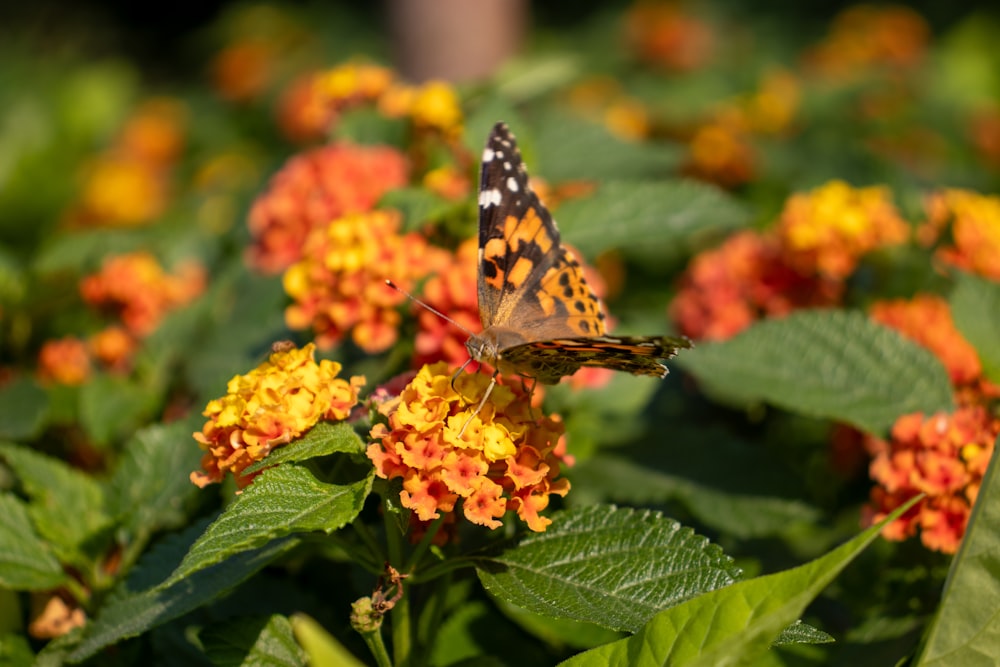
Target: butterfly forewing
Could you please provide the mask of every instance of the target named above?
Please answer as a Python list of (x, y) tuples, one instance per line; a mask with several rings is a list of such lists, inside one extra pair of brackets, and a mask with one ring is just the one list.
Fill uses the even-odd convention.
[(600, 303), (584, 279), (578, 262), (560, 243), (559, 232), (550, 214), (530, 187), (527, 172), (513, 136), (505, 124), (497, 123), (491, 132), (483, 156), (480, 188), (479, 263), (478, 290), (481, 320), (484, 327), (509, 326), (516, 317), (518, 330), (528, 341), (563, 336), (598, 335), (604, 332), (604, 316)]

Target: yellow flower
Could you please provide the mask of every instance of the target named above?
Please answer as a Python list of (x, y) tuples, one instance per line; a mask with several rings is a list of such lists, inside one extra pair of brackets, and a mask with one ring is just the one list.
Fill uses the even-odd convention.
[(416, 92), (410, 111), (413, 122), (418, 127), (424, 127), (437, 130), (446, 135), (455, 136), (461, 134), (463, 118), (458, 96), (450, 85), (442, 81), (431, 81), (422, 85)]
[(778, 233), (791, 264), (804, 273), (815, 273), (837, 279), (846, 278), (855, 268), (860, 257), (871, 250), (905, 241), (909, 232), (908, 224), (899, 216), (887, 187), (855, 188), (842, 181), (834, 180), (810, 192), (795, 194), (787, 201), (778, 223)]
[(320, 420), (345, 420), (358, 400), (358, 389), (366, 383), (364, 377), (354, 376), (349, 381), (337, 377), (341, 369), (340, 363), (322, 359), (318, 364), (314, 361), (315, 344), (309, 344), (302, 348), (281, 349), (272, 353), (269, 360), (247, 374), (234, 376), (228, 384), (226, 396), (209, 402), (203, 414), (209, 418), (201, 431), (193, 435), (206, 452), (202, 460), (203, 473), (199, 471), (191, 473), (191, 481), (201, 487), (221, 481), (227, 471), (232, 472), (241, 488), (250, 483), (254, 475), (241, 475), (246, 467), (266, 457), (274, 447), (290, 442), (311, 428)]
[(461, 374), (452, 385), (451, 370), (446, 362), (424, 366), (401, 392), (399, 401), (382, 403), (382, 409), (389, 421), (372, 427), (368, 457), (375, 463), (377, 475), (387, 479), (402, 478), (401, 504), (413, 511), (418, 522), (429, 522), (451, 512), (460, 501), (466, 520), (495, 529), (506, 512), (514, 509), (531, 530), (544, 531), (551, 521), (539, 515), (553, 494), (564, 495), (570, 490), (568, 480), (557, 479), (562, 459), (559, 448), (564, 426), (557, 419), (534, 415), (528, 395), (521, 389), (497, 384), (477, 415), (474, 410), (490, 382), (489, 374)]
[(920, 230), (921, 237), (928, 245), (938, 240), (950, 226), (950, 243), (942, 245), (936, 253), (937, 258), (962, 269), (995, 280), (1000, 278), (1000, 197), (993, 195), (984, 195), (968, 190), (950, 189), (930, 195), (926, 204), (928, 220)]

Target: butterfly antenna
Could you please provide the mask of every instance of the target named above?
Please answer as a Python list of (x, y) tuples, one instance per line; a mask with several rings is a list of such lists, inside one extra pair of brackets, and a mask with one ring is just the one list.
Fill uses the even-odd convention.
[(384, 284), (401, 293), (415, 303), (443, 319), (470, 336), (474, 336), (474, 333), (437, 309), (418, 298), (400, 287), (390, 280), (386, 279)]

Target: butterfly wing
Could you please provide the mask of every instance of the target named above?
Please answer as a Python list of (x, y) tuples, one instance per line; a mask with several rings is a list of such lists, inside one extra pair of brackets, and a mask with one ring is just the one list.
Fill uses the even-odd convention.
[(530, 187), (527, 173), (514, 137), (504, 123), (497, 123), (490, 134), (482, 158), (479, 204), (479, 265), (478, 292), (480, 315), (484, 329), (495, 327), (516, 328), (525, 340), (600, 335), (605, 331), (605, 316), (600, 302), (585, 280), (579, 263), (560, 243), (560, 234), (550, 214)]
[(642, 375), (664, 378), (668, 372), (667, 366), (661, 361), (674, 357), (679, 349), (692, 347), (691, 341), (684, 337), (661, 336), (657, 337), (622, 337), (606, 336), (564, 338), (526, 343), (506, 349), (503, 354), (507, 362), (522, 370), (523, 374), (536, 379), (544, 384), (554, 384), (564, 376), (571, 375), (583, 366), (598, 367)]

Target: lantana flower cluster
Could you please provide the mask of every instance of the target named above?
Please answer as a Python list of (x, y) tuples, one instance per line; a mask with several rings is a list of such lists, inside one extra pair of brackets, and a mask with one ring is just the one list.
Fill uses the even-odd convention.
[(326, 226), (333, 220), (351, 214), (370, 211), (383, 194), (408, 182), (408, 162), (402, 152), (387, 146), (357, 146), (346, 143), (338, 143), (306, 151), (289, 160), (272, 179), (268, 190), (256, 199), (250, 211), (248, 224), (255, 243), (247, 255), (252, 266), (265, 273), (279, 273), (301, 259), (306, 240), (312, 230)]
[(140, 105), (126, 122), (109, 147), (93, 158), (85, 168), (80, 198), (66, 215), (67, 223), (72, 226), (107, 227), (132, 227), (149, 223), (161, 215), (168, 205), (170, 172), (180, 156), (186, 139), (187, 109), (181, 102), (170, 98), (153, 98)]
[(191, 472), (191, 481), (201, 487), (221, 481), (227, 472), (232, 472), (240, 489), (250, 483), (255, 475), (242, 473), (246, 467), (265, 458), (274, 448), (288, 443), (300, 436), (321, 420), (346, 420), (358, 400), (358, 391), (365, 383), (364, 377), (340, 378), (341, 364), (328, 360), (315, 361), (315, 344), (309, 344), (301, 348), (278, 346), (267, 361), (245, 375), (234, 376), (228, 383), (226, 395), (208, 403), (202, 415), (209, 418), (200, 432), (194, 433), (194, 438), (206, 452), (202, 459), (202, 471)]
[(393, 70), (369, 63), (352, 62), (342, 64), (327, 70), (303, 75), (286, 90), (281, 103), (280, 123), (286, 134), (296, 140), (303, 141), (322, 137), (336, 124), (341, 114), (353, 108), (370, 105), (387, 118), (408, 118), (416, 129), (434, 132), (448, 139), (460, 138), (463, 125), (463, 114), (458, 96), (450, 85), (442, 81), (430, 81), (415, 85), (401, 81)]
[(873, 66), (905, 68), (914, 66), (924, 58), (928, 48), (931, 32), (926, 20), (913, 10), (901, 5), (880, 7), (873, 4), (863, 4), (847, 8), (835, 17), (829, 35), (807, 55), (807, 62), (818, 71), (835, 78), (850, 78), (861, 72), (870, 71)]
[(936, 250), (936, 258), (945, 263), (990, 279), (1000, 280), (1000, 196), (979, 194), (968, 190), (949, 189), (931, 194), (926, 200), (927, 219), (919, 231), (921, 241), (926, 245), (932, 245), (944, 238), (949, 239)]
[(795, 194), (787, 201), (774, 229), (762, 232), (747, 231), (732, 236), (719, 248), (701, 253), (693, 259), (681, 279), (681, 287), (671, 307), (671, 313), (683, 334), (696, 339), (722, 340), (731, 337), (762, 317), (782, 315), (799, 308), (837, 305), (844, 294), (844, 281), (854, 270), (863, 255), (876, 249), (905, 241), (909, 228), (896, 211), (886, 190), (879, 188), (854, 188), (840, 181), (833, 181), (808, 193)]
[(865, 512), (866, 524), (876, 523), (893, 510), (921, 492), (928, 496), (883, 530), (883, 536), (893, 540), (903, 540), (919, 532), (920, 540), (928, 549), (955, 554), (963, 536), (984, 475), (993, 453), (995, 440), (1000, 433), (1000, 421), (984, 407), (979, 405), (960, 408), (951, 415), (942, 413), (928, 416), (918, 413), (907, 415), (896, 421), (888, 441), (870, 438), (868, 444), (875, 452), (870, 468), (871, 477), (878, 484), (871, 492), (871, 504)]
[(446, 262), (448, 253), (432, 246), (418, 233), (401, 234), (399, 213), (391, 210), (380, 209), (338, 218), (312, 231), (304, 246), (302, 259), (285, 272), (283, 281), (286, 293), (295, 301), (286, 311), (286, 324), (293, 329), (313, 328), (318, 346), (325, 349), (337, 343), (349, 332), (354, 343), (369, 354), (387, 350), (396, 340), (401, 317), (398, 308), (406, 299), (405, 295), (384, 283), (388, 278), (404, 290), (412, 290), (415, 283)]
[(92, 306), (111, 310), (117, 314), (130, 335), (141, 338), (147, 336), (155, 330), (164, 316), (172, 310), (189, 303), (204, 290), (207, 278), (206, 273), (201, 265), (193, 261), (185, 262), (177, 266), (174, 273), (167, 273), (156, 258), (150, 253), (141, 251), (112, 257), (105, 260), (100, 271), (84, 278), (80, 285), (80, 291), (85, 301)]
[(368, 453), (382, 479), (402, 479), (401, 505), (412, 510), (418, 521), (426, 523), (455, 511), (459, 501), (466, 520), (491, 528), (498, 528), (505, 513), (512, 510), (534, 531), (543, 531), (551, 521), (538, 514), (549, 505), (551, 495), (566, 495), (570, 482), (560, 477), (563, 425), (557, 418), (536, 416), (528, 394), (498, 383), (478, 413), (474, 409), (491, 382), (489, 374), (459, 374), (452, 387), (452, 369), (445, 361), (423, 367), (395, 400), (384, 402), (379, 409), (388, 422), (373, 425)]

